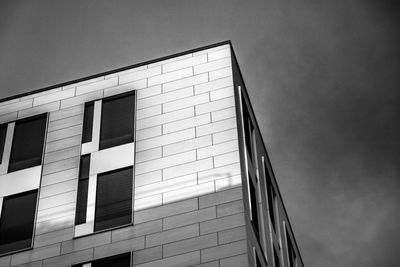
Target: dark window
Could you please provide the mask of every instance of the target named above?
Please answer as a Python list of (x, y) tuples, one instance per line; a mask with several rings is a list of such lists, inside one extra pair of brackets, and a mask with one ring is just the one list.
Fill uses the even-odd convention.
[(256, 266), (258, 267), (262, 267), (262, 265), (258, 256), (256, 252), (255, 254), (256, 260)]
[(248, 109), (245, 101), (244, 100), (244, 96), (242, 96), (243, 104), (243, 118), (245, 137), (245, 142), (246, 146), (250, 159), (250, 161), (253, 161), (253, 157), (254, 149), (253, 145), (254, 145), (253, 135), (254, 133), (254, 129)]
[(87, 203), (88, 191), (89, 174), (90, 162), (90, 154), (86, 155), (82, 155), (80, 160), (79, 177), (78, 185), (77, 202), (75, 222), (76, 225), (81, 224), (86, 222)]
[(97, 260), (92, 263), (92, 267), (129, 267), (130, 265), (130, 253), (126, 253), (124, 254), (115, 256), (103, 259)]
[[(129, 267), (130, 265), (130, 256), (131, 258), (130, 252), (106, 258), (93, 261), (91, 265), (93, 267)], [(82, 264), (77, 264), (72, 266), (73, 267), (81, 267), (84, 265)]]
[(296, 257), (296, 255), (291, 241), (289, 237), (287, 236), (288, 249), (289, 259), (289, 267), (295, 267)]
[(17, 121), (15, 124), (13, 143), (11, 151), (8, 173), (19, 170), (36, 166), (41, 164), (42, 160), (43, 147), (46, 127), (47, 115), (43, 114), (41, 115)]
[(3, 200), (3, 204), (1, 212), (0, 227), (0, 254), (6, 253), (31, 247), (37, 198), (37, 190), (35, 190), (5, 197)]
[(265, 164), (264, 168), (265, 170), (264, 172), (266, 177), (265, 178), (266, 180), (267, 192), (268, 210), (271, 221), (271, 223), (275, 231), (276, 225), (275, 227), (276, 222), (275, 217), (275, 206), (274, 204), (276, 196), (275, 192), (272, 185), (267, 166)]
[(7, 124), (3, 124), (1, 125), (0, 126), (0, 165), (2, 162), (2, 157), (3, 155), (5, 142), (7, 130)]
[(257, 192), (249, 173), (249, 182), (250, 194), (251, 208), (252, 222), (257, 238), (259, 238), (259, 230), (258, 217), (258, 213), (257, 209), (258, 207), (257, 196)]
[(275, 247), (274, 249), (274, 257), (275, 267), (280, 267), (280, 262), (278, 252), (277, 254)]
[(90, 102), (85, 104), (84, 115), (83, 126), (82, 139), (82, 143), (90, 142), (92, 140), (93, 122), (94, 106), (94, 102)]
[(131, 93), (127, 94), (116, 96), (103, 100), (102, 107), (101, 129), (100, 132), (100, 149), (105, 149), (111, 147), (133, 142), (134, 124), (134, 95)]
[(127, 168), (121, 169), (101, 174), (98, 175), (97, 182), (96, 204), (95, 217), (95, 231), (106, 229), (126, 224), (131, 223), (132, 219), (132, 193), (133, 171), (133, 167), (129, 167)]

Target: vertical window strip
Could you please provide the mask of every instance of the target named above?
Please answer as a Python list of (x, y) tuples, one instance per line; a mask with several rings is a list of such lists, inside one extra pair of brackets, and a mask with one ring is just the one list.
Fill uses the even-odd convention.
[[(90, 155), (104, 149), (130, 143), (134, 141), (134, 124), (135, 98), (134, 92), (130, 92), (90, 102), (85, 104), (84, 130), (82, 137), (82, 155)], [(121, 201), (125, 203), (129, 203), (129, 207), (122, 208), (126, 214), (119, 216), (117, 214), (115, 219), (110, 218), (110, 213), (118, 214), (118, 210), (111, 211), (104, 206), (113, 205), (109, 203), (113, 197), (118, 197), (120, 194), (113, 194), (103, 193), (113, 189), (113, 185), (117, 185), (117, 182), (107, 186), (102, 186), (107, 181), (101, 178), (107, 174), (120, 171), (121, 170), (115, 170), (105, 173), (96, 173), (84, 175), (80, 174), (78, 190), (78, 197), (83, 201), (77, 200), (77, 207), (75, 236), (79, 236), (114, 227), (132, 222), (133, 199), (132, 195), (133, 189), (133, 167), (129, 167), (132, 169), (129, 183), (132, 185), (125, 187), (130, 189), (129, 198)], [(114, 205), (119, 206), (115, 202)]]
[(6, 128), (6, 134), (4, 148), (2, 158), (2, 163), (0, 166), (0, 175), (6, 174), (8, 172), (8, 168), (10, 157), (13, 140), (15, 126), (15, 122), (11, 122), (10, 124), (9, 122)]
[(285, 221), (284, 223), (285, 235), (286, 239), (288, 254), (289, 267), (295, 267), (296, 265), (296, 254), (294, 250), (293, 243), (292, 245), (291, 239), (289, 235), (287, 227)]
[(280, 261), (279, 256), (275, 248), (276, 247), (273, 247), (274, 257), (275, 267), (280, 267)]
[[(243, 110), (243, 117), (244, 127), (245, 139), (246, 149), (250, 158), (250, 161), (253, 162), (254, 154), (253, 149), (254, 151), (253, 137), (254, 127), (251, 121), (250, 115), (245, 101), (242, 102)], [(242, 97), (243, 99), (245, 98), (243, 97)]]
[(3, 204), (4, 197), (0, 197), (0, 219), (1, 221), (1, 216)]
[(8, 124), (1, 124), (0, 127), (0, 164), (2, 164), (2, 161), (4, 149), (6, 137), (7, 132), (7, 128)]
[(255, 231), (257, 239), (258, 241), (259, 239), (259, 232), (258, 213), (258, 208), (257, 195), (257, 191), (252, 179), (251, 178), (249, 173), (250, 180), (249, 178), (250, 191), (249, 191), (251, 202), (251, 216), (253, 227)]
[(266, 164), (265, 158), (264, 161), (264, 174), (266, 186), (267, 195), (267, 199), (268, 211), (272, 226), (273, 226), (274, 231), (276, 231), (276, 225), (275, 210), (275, 206), (274, 204), (276, 196), (275, 192), (272, 185), (271, 180), (268, 169)]
[(90, 157), (90, 154), (86, 154), (88, 155), (83, 155), (80, 160), (79, 175), (78, 187), (77, 200), (75, 223), (77, 225), (81, 224), (86, 223), (87, 209), (88, 192), (89, 182)]
[[(246, 141), (245, 126), (244, 109), (242, 93), (241, 86), (238, 86), (239, 96), (239, 107), (240, 107), (242, 130), (241, 128), (242, 133), (242, 137), (243, 151), (245, 151), (246, 151)], [(251, 211), (252, 209), (250, 191), (250, 183), (249, 168), (249, 164), (247, 154), (246, 152), (244, 154), (245, 169), (246, 177), (246, 183), (248, 195), (249, 210), (250, 218), (251, 216)]]
[(85, 104), (84, 113), (83, 125), (82, 138), (82, 143), (85, 143), (93, 141), (92, 140), (93, 125), (94, 109), (94, 103), (93, 101)]

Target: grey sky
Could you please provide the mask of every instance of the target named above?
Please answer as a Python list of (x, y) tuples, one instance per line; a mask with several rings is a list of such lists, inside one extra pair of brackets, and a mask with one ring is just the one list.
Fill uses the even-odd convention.
[(400, 44), (398, 22), (399, 4), (394, 1), (251, 1), (30, 1), (2, 0), (0, 6), (0, 98), (29, 91), (229, 39), (233, 44), (270, 156), (293, 228), (306, 266), (400, 266), (400, 231), (399, 227), (400, 179), (399, 103), (400, 97)]

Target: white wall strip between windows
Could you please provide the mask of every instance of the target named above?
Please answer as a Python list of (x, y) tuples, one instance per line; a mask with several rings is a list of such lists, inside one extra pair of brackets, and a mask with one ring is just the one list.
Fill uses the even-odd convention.
[(8, 170), (9, 163), (11, 151), (13, 136), (14, 134), (15, 122), (10, 122), (12, 123), (8, 123), (6, 137), (5, 142), (2, 159), (2, 164), (0, 164), (0, 175), (7, 174)]

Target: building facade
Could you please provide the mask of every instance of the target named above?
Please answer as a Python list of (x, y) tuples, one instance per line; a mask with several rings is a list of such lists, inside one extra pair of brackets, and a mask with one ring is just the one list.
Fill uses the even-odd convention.
[(0, 266), (79, 266), (83, 267), (96, 266), (262, 266), (303, 267), (302, 262), (255, 117), (230, 42), (225, 42), (70, 82), (2, 100), (0, 104)]

